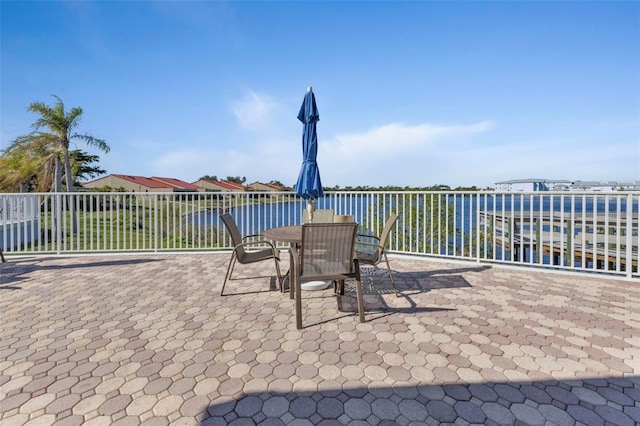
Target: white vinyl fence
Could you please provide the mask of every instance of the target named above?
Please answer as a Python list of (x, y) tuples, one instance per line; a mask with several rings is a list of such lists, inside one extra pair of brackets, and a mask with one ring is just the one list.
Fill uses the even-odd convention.
[[(316, 209), (332, 209), (336, 214), (353, 215), (364, 233), (379, 234), (388, 215), (394, 211), (399, 216), (390, 238), (388, 251), (404, 254), (577, 271), (638, 278), (638, 215), (640, 192), (591, 193), (551, 192), (510, 193), (438, 191), (358, 192), (329, 192), (315, 203)], [(7, 255), (62, 254), (126, 252), (198, 251), (229, 250), (231, 242), (220, 219), (222, 213), (231, 212), (243, 234), (256, 234), (273, 227), (300, 224), (305, 202), (291, 192), (239, 192), (219, 193), (209, 192), (141, 193), (125, 192), (97, 193), (69, 193), (0, 194), (0, 247)]]

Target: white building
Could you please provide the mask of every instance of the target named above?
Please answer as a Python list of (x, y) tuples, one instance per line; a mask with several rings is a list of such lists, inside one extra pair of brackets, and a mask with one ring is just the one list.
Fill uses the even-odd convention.
[(529, 178), (527, 179), (516, 179), (498, 182), (495, 183), (497, 192), (532, 192), (553, 191), (592, 192), (633, 191), (640, 191), (640, 181), (582, 181), (556, 180), (536, 178)]
[(521, 192), (566, 190), (571, 183), (569, 180), (555, 180), (536, 178), (529, 178), (527, 179), (516, 179), (499, 182), (496, 182), (496, 191), (503, 192)]

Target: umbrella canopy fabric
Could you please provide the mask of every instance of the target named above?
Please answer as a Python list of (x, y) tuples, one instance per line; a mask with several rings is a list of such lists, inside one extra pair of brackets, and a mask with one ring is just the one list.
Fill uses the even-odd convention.
[(297, 117), (303, 124), (302, 147), (303, 145), (303, 161), (296, 186), (296, 193), (306, 200), (314, 200), (322, 196), (323, 193), (317, 161), (317, 135), (316, 124), (319, 120), (319, 115), (314, 94), (310, 86), (309, 87)]

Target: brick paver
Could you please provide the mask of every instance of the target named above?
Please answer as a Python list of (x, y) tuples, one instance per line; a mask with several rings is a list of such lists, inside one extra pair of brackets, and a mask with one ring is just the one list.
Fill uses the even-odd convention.
[[(354, 290), (349, 285), (344, 296), (335, 296), (331, 290), (304, 293), (305, 330), (295, 330), (294, 301), (274, 288), (272, 265), (238, 265), (235, 276), (248, 278), (229, 282), (227, 296), (218, 296), (228, 259), (227, 253), (203, 254), (11, 258), (0, 267), (0, 424), (106, 424), (298, 424), (302, 419), (312, 424), (489, 424), (640, 424), (640, 283), (594, 277), (433, 261), (397, 256), (390, 261), (402, 297), (396, 298), (384, 273), (372, 268), (363, 268), (367, 322), (359, 323), (355, 315)], [(283, 271), (289, 267), (283, 256)]]

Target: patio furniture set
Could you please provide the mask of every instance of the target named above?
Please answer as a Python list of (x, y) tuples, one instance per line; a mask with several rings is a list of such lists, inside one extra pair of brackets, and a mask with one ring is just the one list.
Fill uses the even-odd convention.
[[(363, 293), (360, 272), (360, 264), (376, 266), (384, 259), (389, 277), (397, 297), (398, 291), (392, 275), (385, 248), (391, 230), (397, 219), (397, 215), (393, 214), (388, 218), (380, 236), (363, 235), (358, 233), (358, 225), (351, 216), (335, 216), (331, 210), (316, 210), (313, 214), (313, 224), (304, 219), (309, 217), (307, 211), (303, 212), (302, 225), (277, 227), (266, 230), (263, 234), (242, 236), (233, 217), (228, 213), (221, 216), (234, 246), (220, 294), (224, 295), (225, 286), (231, 278), (236, 263), (247, 264), (264, 261), (273, 261), (276, 269), (277, 283), (281, 292), (285, 292), (285, 282), (288, 281), (290, 298), (295, 299), (296, 325), (298, 329), (302, 329), (302, 297), (303, 283), (328, 281), (333, 284), (334, 292), (338, 295), (344, 295), (344, 287), (347, 280), (355, 281), (359, 321), (365, 323)], [(275, 242), (289, 243), (290, 269), (283, 277), (280, 268), (280, 251), (276, 246)]]

